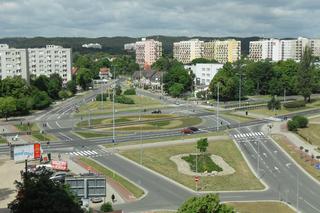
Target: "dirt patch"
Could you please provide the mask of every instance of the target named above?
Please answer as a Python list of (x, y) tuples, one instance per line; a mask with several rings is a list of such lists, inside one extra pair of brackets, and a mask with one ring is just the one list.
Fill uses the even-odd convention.
[[(223, 169), (221, 170), (223, 171), (219, 172), (214, 171), (210, 173), (197, 173), (192, 171), (190, 167), (189, 163), (182, 159), (182, 157), (190, 155), (191, 154), (179, 154), (181, 155), (177, 155), (170, 157), (170, 160), (176, 163), (178, 171), (181, 173), (192, 176), (220, 176), (229, 175), (235, 173), (235, 170), (228, 164), (223, 160), (223, 158), (217, 155), (212, 155), (210, 156), (213, 162)], [(196, 153), (192, 153), (192, 155), (196, 155)]]

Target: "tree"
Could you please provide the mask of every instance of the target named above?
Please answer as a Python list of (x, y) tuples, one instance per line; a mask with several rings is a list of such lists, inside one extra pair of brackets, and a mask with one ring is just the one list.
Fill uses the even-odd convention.
[(113, 210), (112, 204), (109, 202), (102, 204), (100, 208), (101, 211), (106, 212), (112, 212)]
[(48, 92), (48, 87), (50, 79), (46, 76), (45, 75), (41, 75), (38, 77), (33, 81), (30, 83), (33, 85), (41, 91), (45, 91)]
[(85, 68), (80, 68), (78, 72), (77, 71), (77, 75), (76, 80), (78, 85), (80, 85), (83, 90), (87, 90), (92, 81), (92, 74), (91, 74), (89, 69)]
[(311, 100), (310, 96), (311, 98), (312, 91), (314, 87), (314, 60), (312, 56), (312, 52), (311, 48), (307, 46), (304, 51), (297, 74), (297, 88), (299, 92), (299, 94), (303, 96), (305, 102), (310, 102)]
[(205, 153), (207, 149), (208, 145), (208, 141), (207, 138), (202, 138), (198, 140), (197, 143), (197, 150), (198, 148), (201, 153)]
[(33, 106), (33, 101), (31, 97), (26, 97), (22, 98), (16, 99), (16, 110), (14, 114), (15, 115), (28, 115)]
[(67, 82), (66, 87), (71, 93), (72, 91), (72, 94), (75, 94), (77, 92), (77, 88), (76, 81), (75, 80), (71, 80)]
[(234, 212), (233, 208), (228, 206), (225, 204), (221, 204), (219, 198), (217, 194), (207, 194), (207, 195), (199, 197), (193, 197), (184, 202), (178, 210), (177, 213), (230, 213)]
[(39, 90), (35, 91), (33, 96), (32, 97), (33, 101), (33, 105), (34, 109), (38, 109), (40, 110), (48, 107), (52, 103), (50, 98), (47, 93), (43, 91), (37, 91)]
[(195, 58), (197, 59), (193, 59), (191, 62), (191, 64), (204, 63), (217, 63), (219, 62), (213, 59), (211, 60), (204, 58)]
[(169, 89), (169, 94), (173, 97), (177, 97), (181, 96), (182, 92), (183, 94), (183, 89), (184, 89), (182, 84), (178, 83), (174, 83)]
[(271, 100), (269, 101), (267, 105), (269, 110), (277, 110), (281, 109), (281, 105), (280, 101), (275, 99), (275, 96), (272, 96)]
[(120, 85), (118, 83), (115, 88), (115, 95), (118, 96), (122, 94), (122, 89)]
[(57, 181), (50, 180), (51, 174), (53, 173), (45, 169), (39, 169), (33, 173), (28, 172), (22, 174), (23, 182), (15, 181), (16, 187), (18, 192), (15, 200), (8, 204), (8, 208), (14, 213), (35, 212), (39, 212), (54, 213), (58, 212), (65, 213), (74, 213), (83, 212), (75, 195), (71, 192), (67, 186)]
[(6, 118), (6, 122), (7, 121), (9, 116), (11, 116), (14, 111), (15, 113), (16, 107), (16, 99), (12, 97), (0, 97), (0, 110), (1, 116)]
[(62, 89), (62, 79), (59, 74), (55, 73), (50, 75), (49, 80), (47, 91), (48, 95), (53, 99), (59, 99), (59, 93)]
[(61, 90), (60, 92), (59, 90), (58, 96), (59, 94), (59, 98), (64, 99), (68, 98), (69, 96), (68, 92), (65, 90)]

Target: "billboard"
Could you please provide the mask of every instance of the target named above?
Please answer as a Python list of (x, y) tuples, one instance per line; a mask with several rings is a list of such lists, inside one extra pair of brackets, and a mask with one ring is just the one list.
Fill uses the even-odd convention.
[(27, 159), (39, 159), (41, 155), (41, 145), (38, 143), (34, 144), (20, 145), (14, 146), (13, 155), (13, 159), (16, 161), (23, 161)]
[(79, 177), (66, 177), (65, 182), (65, 183), (69, 185), (71, 191), (77, 196), (82, 198), (101, 197), (105, 197), (106, 195), (106, 178), (101, 176), (81, 176)]
[(67, 171), (68, 169), (67, 161), (61, 161), (53, 160), (51, 161), (52, 169), (58, 170)]

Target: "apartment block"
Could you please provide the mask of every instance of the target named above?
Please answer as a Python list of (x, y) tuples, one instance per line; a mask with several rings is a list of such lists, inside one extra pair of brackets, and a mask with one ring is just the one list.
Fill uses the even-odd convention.
[(142, 40), (135, 43), (136, 61), (137, 65), (138, 63), (140, 67), (149, 67), (155, 62), (162, 56), (162, 42), (156, 41), (152, 39), (147, 39), (143, 38)]
[(275, 61), (292, 59), (298, 61), (300, 61), (303, 55), (304, 51), (307, 46), (310, 47), (313, 55), (314, 56), (320, 57), (320, 39), (311, 39), (300, 37), (299, 38), (290, 40), (283, 40), (273, 39), (257, 41), (251, 41), (249, 48), (249, 58), (255, 61), (264, 60), (269, 59), (267, 60)]
[(217, 41), (213, 41), (215, 42), (214, 49), (214, 59), (220, 63), (233, 62), (234, 62), (240, 59), (241, 55), (241, 41), (238, 41), (234, 39), (229, 39), (231, 40)]
[(29, 81), (28, 65), (27, 56), (27, 50), (25, 49), (21, 49), (11, 48), (6, 44), (0, 44), (0, 79), (3, 79), (7, 77), (20, 76), (27, 81)]
[(63, 80), (63, 84), (72, 79), (71, 78), (71, 48), (64, 48), (60, 46), (48, 45), (44, 48), (29, 48), (28, 51), (29, 71), (30, 75), (34, 76), (45, 75), (49, 77), (51, 74), (56, 73), (60, 75)]
[(276, 39), (269, 39), (271, 40), (252, 41), (249, 45), (249, 57), (250, 59), (255, 61), (264, 60), (278, 61), (281, 60), (281, 44), (280, 40)]
[(203, 53), (203, 46), (204, 42), (199, 40), (200, 39), (191, 39), (193, 40), (186, 41), (182, 41), (173, 43), (173, 57), (184, 64), (186, 64), (190, 63), (193, 59), (200, 58), (202, 57)]

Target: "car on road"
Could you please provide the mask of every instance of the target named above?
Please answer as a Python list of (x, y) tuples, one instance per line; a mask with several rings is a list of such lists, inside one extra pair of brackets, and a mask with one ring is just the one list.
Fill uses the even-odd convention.
[(162, 113), (160, 109), (159, 109), (152, 111), (152, 114), (161, 114)]
[(188, 129), (192, 130), (194, 132), (201, 131), (196, 127), (188, 127)]
[(192, 134), (195, 132), (193, 131), (192, 130), (188, 128), (185, 128), (181, 130), (181, 133), (186, 134)]

